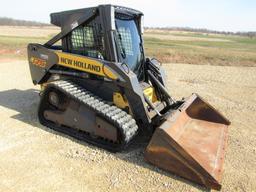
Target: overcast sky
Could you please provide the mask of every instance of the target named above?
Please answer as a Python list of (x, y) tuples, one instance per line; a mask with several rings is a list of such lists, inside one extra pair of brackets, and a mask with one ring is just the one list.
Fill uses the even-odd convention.
[(68, 0), (2, 0), (0, 7), (0, 17), (9, 17), (17, 19), (40, 21), (49, 23), (49, 14), (53, 12), (95, 6), (99, 4), (110, 4), (122, 5), (137, 9), (143, 12), (145, 16), (145, 26), (154, 27), (182, 27), (205, 28), (214, 30), (235, 31), (256, 31), (256, 0), (128, 0)]

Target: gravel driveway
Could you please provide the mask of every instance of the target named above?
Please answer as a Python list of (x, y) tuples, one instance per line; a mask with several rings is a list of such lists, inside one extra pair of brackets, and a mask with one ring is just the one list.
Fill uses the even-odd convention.
[[(160, 170), (144, 162), (143, 157), (143, 150), (146, 145), (145, 141), (138, 142), (122, 153), (113, 154), (51, 130), (39, 124), (37, 118), (37, 106), (39, 101), (38, 88), (32, 85), (29, 70), (26, 61), (2, 61), (0, 63), (1, 70), (0, 75), (0, 191), (207, 191), (207, 190), (178, 177)], [(164, 65), (167, 71), (169, 92), (176, 98), (188, 96), (193, 92), (197, 92), (226, 116), (232, 123), (229, 130), (229, 144), (224, 167), (223, 191), (252, 191), (256, 189), (256, 131), (255, 127), (256, 113), (256, 68), (244, 67), (230, 67), (199, 65), (173, 64)]]

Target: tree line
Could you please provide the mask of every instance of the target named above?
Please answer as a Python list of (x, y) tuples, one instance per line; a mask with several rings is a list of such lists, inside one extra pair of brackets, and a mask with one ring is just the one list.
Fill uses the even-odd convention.
[(50, 24), (44, 23), (33, 21), (20, 20), (4, 17), (0, 17), (0, 26), (41, 26), (39, 27), (44, 26), (50, 26)]
[(246, 36), (252, 38), (256, 37), (256, 31), (240, 32), (239, 32), (221, 31), (205, 29), (203, 28), (199, 28), (181, 27), (153, 27), (155, 28), (150, 27), (146, 27), (146, 29), (154, 29), (158, 30), (175, 31), (180, 31), (195, 32), (209, 34), (218, 34), (229, 35), (233, 35)]

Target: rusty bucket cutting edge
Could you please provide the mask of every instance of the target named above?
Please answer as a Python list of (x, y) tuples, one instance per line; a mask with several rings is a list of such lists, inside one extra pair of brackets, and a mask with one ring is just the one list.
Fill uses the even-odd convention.
[(174, 173), (175, 174), (209, 188), (220, 190), (221, 184), (220, 185), (223, 170), (224, 156), (227, 143), (227, 132), (230, 122), (211, 106), (206, 102), (201, 99), (198, 95), (192, 94), (183, 104), (180, 108), (170, 115), (165, 122), (156, 129), (148, 146), (145, 152), (145, 159), (151, 163), (163, 169)]

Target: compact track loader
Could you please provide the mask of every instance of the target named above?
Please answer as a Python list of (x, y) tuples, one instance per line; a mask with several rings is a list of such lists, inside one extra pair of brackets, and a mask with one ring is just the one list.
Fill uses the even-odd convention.
[(33, 44), (28, 44), (28, 59), (33, 83), (41, 85), (40, 100), (38, 112), (39, 119), (42, 124), (50, 128), (67, 134), (111, 151), (119, 151), (125, 148), (134, 138), (139, 133), (150, 133), (152, 137), (145, 153), (145, 160), (163, 169), (174, 173), (209, 188), (220, 189), (220, 184), (227, 139), (227, 129), (230, 122), (195, 93), (188, 98), (177, 101), (169, 94), (166, 88), (166, 77), (159, 61), (145, 57), (142, 37), (143, 31), (142, 20), (143, 14), (136, 10), (124, 7), (109, 5), (99, 5), (101, 6), (51, 14), (51, 23), (61, 28), (61, 32), (43, 45)]

